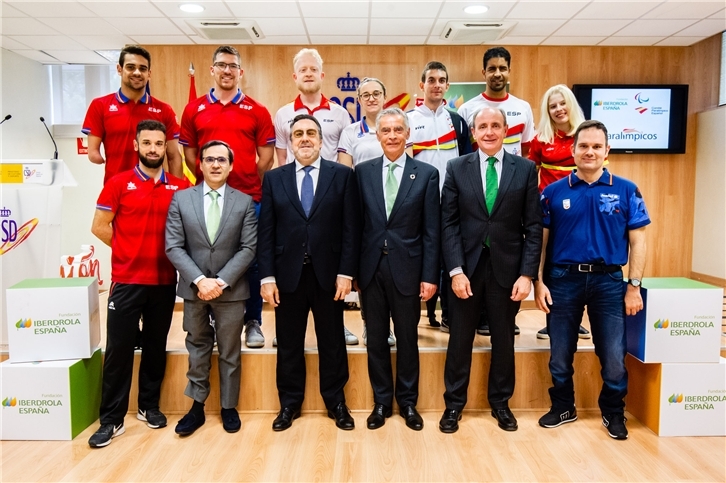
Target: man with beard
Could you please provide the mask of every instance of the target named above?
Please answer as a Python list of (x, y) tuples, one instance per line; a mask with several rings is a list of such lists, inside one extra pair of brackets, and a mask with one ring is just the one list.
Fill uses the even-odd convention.
[[(227, 182), (231, 187), (254, 198), (255, 213), (258, 217), (262, 193), (261, 180), (273, 164), (275, 134), (270, 114), (267, 108), (241, 91), (239, 84), (244, 73), (239, 52), (233, 46), (220, 46), (215, 50), (210, 72), (214, 80), (214, 86), (208, 93), (187, 104), (182, 117), (180, 143), (184, 146), (185, 160), (190, 170), (195, 172), (199, 184), (206, 178), (197, 155), (200, 147), (213, 140), (223, 141), (229, 145), (236, 161), (235, 167), (230, 173)], [(256, 260), (248, 269), (246, 275), (251, 290), (244, 317), (246, 347), (259, 348), (264, 347), (265, 339), (261, 329), (262, 317), (262, 299), (259, 293), (259, 273)]]
[[(93, 100), (88, 109), (83, 125), (82, 132), (88, 136), (88, 159), (95, 164), (105, 165), (104, 184), (118, 173), (132, 169), (137, 163), (137, 156), (134, 150), (134, 128), (140, 121), (148, 119), (156, 120), (164, 124), (167, 132), (166, 153), (169, 172), (178, 177), (182, 177), (181, 156), (178, 147), (179, 128), (174, 111), (171, 106), (151, 96), (147, 91), (147, 85), (151, 76), (151, 57), (148, 51), (137, 45), (126, 45), (121, 52), (116, 70), (121, 77), (121, 88), (116, 92)], [(101, 143), (104, 147), (105, 157), (101, 154)]]
[(107, 323), (107, 342), (104, 361), (102, 395), (100, 411), (100, 427), (89, 440), (90, 447), (102, 447), (111, 443), (112, 438), (124, 433), (124, 417), (128, 410), (129, 394), (132, 378), (135, 339), (139, 318), (143, 316), (143, 346), (139, 371), (138, 410), (137, 417), (153, 429), (164, 427), (167, 419), (159, 409), (160, 389), (166, 367), (166, 340), (171, 323), (176, 291), (176, 271), (165, 255), (165, 228), (168, 209), (173, 195), (177, 190), (187, 188), (188, 182), (167, 173), (162, 167), (167, 147), (166, 128), (160, 121), (144, 120), (137, 125), (134, 150), (138, 152), (138, 165), (133, 169), (119, 173), (106, 183), (99, 197), (91, 230), (94, 235), (112, 248), (112, 283), (108, 300)]

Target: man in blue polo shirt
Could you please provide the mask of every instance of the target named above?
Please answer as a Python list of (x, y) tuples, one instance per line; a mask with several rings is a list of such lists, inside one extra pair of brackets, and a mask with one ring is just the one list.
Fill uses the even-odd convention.
[[(602, 367), (603, 386), (598, 401), (602, 414), (603, 424), (612, 438), (622, 440), (628, 437), (624, 414), (624, 400), (627, 390), (625, 315), (634, 315), (644, 307), (639, 285), (644, 271), (646, 254), (645, 227), (650, 220), (642, 195), (634, 182), (610, 174), (603, 166), (609, 150), (607, 129), (601, 122), (593, 120), (581, 123), (574, 136), (573, 155), (577, 169), (567, 177), (548, 186), (541, 195), (543, 214), (543, 249), (538, 280), (535, 284), (535, 297), (538, 308), (550, 314), (549, 329), (551, 346), (550, 369), (553, 385), (549, 390), (552, 407), (539, 421), (540, 427), (553, 428), (577, 419), (572, 376), (574, 354), (577, 350), (578, 330), (585, 306), (587, 306), (595, 349)], [(629, 275), (627, 289), (623, 283), (622, 266), (629, 263)]]

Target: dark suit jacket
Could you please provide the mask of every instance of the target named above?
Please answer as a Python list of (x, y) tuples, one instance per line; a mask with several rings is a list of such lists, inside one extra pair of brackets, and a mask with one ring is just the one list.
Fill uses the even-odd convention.
[(396, 288), (404, 295), (415, 295), (419, 293), (421, 281), (435, 284), (439, 282), (440, 213), (439, 177), (437, 168), (407, 156), (397, 196), (389, 219), (386, 215), (385, 200), (383, 184), (383, 156), (356, 165), (356, 170), (360, 195), (363, 228), (358, 285), (363, 291), (372, 280), (378, 265), (383, 245), (387, 242), (391, 270)]
[(538, 271), (542, 241), (542, 222), (536, 168), (532, 161), (505, 152), (502, 163), (502, 170), (497, 197), (491, 215), (486, 208), (478, 150), (473, 153), (453, 159), (448, 163), (442, 196), (442, 247), (444, 260), (447, 272), (461, 265), (467, 278), (471, 278), (481, 256), (484, 241), (490, 237), (491, 261), (497, 282), (503, 287), (511, 287), (520, 275), (535, 277)]
[(249, 289), (247, 277), (242, 277), (254, 259), (257, 245), (257, 223), (253, 201), (251, 197), (234, 189), (227, 184), (218, 232), (213, 244), (209, 239), (205, 219), (203, 200), (203, 183), (193, 187), (174, 193), (168, 213), (165, 236), (167, 257), (179, 272), (178, 295), (186, 300), (199, 300), (197, 296), (198, 289), (192, 281), (201, 275), (211, 278), (221, 278), (229, 285), (215, 301), (223, 302), (245, 300), (249, 298)]
[(275, 276), (279, 291), (292, 292), (298, 287), (305, 253), (310, 256), (315, 274), (321, 286), (334, 291), (337, 274), (356, 276), (359, 254), (360, 232), (358, 209), (358, 191), (353, 170), (345, 166), (322, 159), (317, 185), (309, 217), (305, 216), (297, 188), (294, 161), (265, 173), (258, 231), (259, 248), (258, 253), (259, 278)]

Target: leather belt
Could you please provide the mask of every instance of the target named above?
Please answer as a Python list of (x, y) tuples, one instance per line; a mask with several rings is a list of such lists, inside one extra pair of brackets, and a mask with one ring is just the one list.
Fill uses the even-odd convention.
[(586, 273), (600, 272), (605, 273), (613, 273), (622, 270), (622, 266), (618, 265), (592, 264), (586, 264), (557, 265), (558, 267), (565, 268), (571, 271), (574, 271)]

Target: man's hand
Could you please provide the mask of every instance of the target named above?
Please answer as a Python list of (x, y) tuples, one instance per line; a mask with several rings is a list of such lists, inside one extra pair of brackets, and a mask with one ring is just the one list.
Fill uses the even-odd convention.
[(635, 315), (644, 308), (643, 302), (640, 290), (640, 287), (636, 287), (628, 285), (625, 296), (625, 301), (626, 315)]
[(461, 299), (467, 299), (473, 295), (469, 279), (463, 273), (455, 275), (452, 279), (452, 290), (457, 297)]
[(352, 286), (352, 281), (344, 277), (337, 276), (336, 281), (336, 293), (334, 299), (336, 301), (340, 300), (344, 300), (346, 296), (350, 293)]
[(261, 285), (260, 294), (264, 301), (271, 305), (273, 307), (277, 307), (280, 302), (278, 289), (276, 283), (266, 283)]
[(222, 289), (218, 284), (216, 279), (204, 278), (197, 283), (198, 293), (198, 297), (203, 300), (212, 300), (222, 295)]
[(531, 282), (531, 277), (525, 276), (523, 275), (518, 278), (513, 287), (511, 296), (511, 300), (516, 302), (524, 300), (529, 294), (531, 290), (532, 283)]
[(534, 283), (535, 297), (535, 301), (538, 308), (542, 311), (546, 313), (550, 313), (549, 305), (552, 305), (552, 300), (550, 292), (547, 286), (540, 280)]
[(432, 298), (436, 293), (437, 289), (437, 285), (425, 282), (421, 282), (420, 287), (420, 295), (421, 299), (425, 302)]

